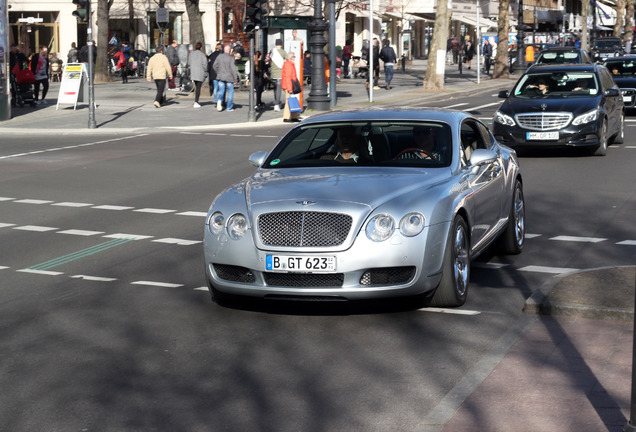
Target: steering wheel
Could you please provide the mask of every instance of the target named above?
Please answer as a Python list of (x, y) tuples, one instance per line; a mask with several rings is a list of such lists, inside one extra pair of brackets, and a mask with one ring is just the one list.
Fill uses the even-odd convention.
[(398, 159), (402, 156), (407, 153), (413, 153), (418, 156), (424, 159), (428, 158), (434, 160), (435, 158), (433, 154), (425, 150), (419, 148), (411, 147), (413, 148), (408, 148), (400, 152), (394, 159)]

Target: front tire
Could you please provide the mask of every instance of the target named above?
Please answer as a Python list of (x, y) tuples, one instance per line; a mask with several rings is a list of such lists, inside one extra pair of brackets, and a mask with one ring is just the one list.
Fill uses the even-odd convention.
[(605, 156), (607, 151), (608, 144), (607, 129), (607, 122), (604, 118), (601, 128), (601, 133), (599, 139), (599, 145), (593, 152), (593, 156)]
[(515, 255), (521, 253), (525, 240), (525, 203), (521, 181), (516, 180), (508, 223), (504, 231), (498, 241), (498, 249), (501, 254), (508, 255)]
[(612, 138), (612, 144), (623, 144), (624, 142), (624, 112), (621, 112), (620, 121), (620, 128), (618, 132)]
[(457, 216), (453, 222), (452, 227), (447, 244), (444, 258), (442, 279), (431, 299), (428, 306), (441, 307), (458, 307), (463, 305), (466, 300), (470, 275), (470, 255), (469, 257), (470, 243), (466, 221), (461, 216)]

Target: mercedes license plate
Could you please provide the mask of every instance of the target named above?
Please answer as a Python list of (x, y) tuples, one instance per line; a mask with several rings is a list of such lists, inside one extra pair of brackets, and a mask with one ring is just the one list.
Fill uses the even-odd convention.
[(335, 256), (304, 256), (272, 255), (266, 255), (266, 270), (275, 271), (312, 273), (325, 272), (336, 272), (336, 260)]
[(558, 140), (559, 136), (558, 130), (553, 132), (527, 132), (526, 138), (529, 140)]

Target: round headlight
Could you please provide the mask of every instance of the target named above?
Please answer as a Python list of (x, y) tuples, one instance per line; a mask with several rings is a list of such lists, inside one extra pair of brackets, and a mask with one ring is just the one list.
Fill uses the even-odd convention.
[(235, 240), (238, 240), (242, 238), (246, 232), (248, 228), (247, 220), (244, 215), (240, 214), (234, 214), (229, 218), (227, 226), (227, 230), (229, 237)]
[(423, 229), (425, 225), (425, 219), (423, 215), (417, 212), (413, 212), (406, 215), (401, 219), (400, 224), (400, 231), (404, 236), (408, 237), (412, 237), (418, 235)]
[(395, 221), (390, 215), (386, 214), (380, 214), (375, 216), (371, 219), (367, 225), (366, 231), (367, 237), (373, 241), (379, 242), (384, 241), (391, 237), (395, 229)]
[(225, 220), (224, 215), (220, 212), (215, 212), (209, 217), (208, 222), (208, 227), (210, 231), (214, 234), (219, 234), (223, 228)]

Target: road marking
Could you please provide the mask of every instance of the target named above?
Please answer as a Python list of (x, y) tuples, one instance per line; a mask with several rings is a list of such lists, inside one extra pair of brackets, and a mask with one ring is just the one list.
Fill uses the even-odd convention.
[(570, 236), (556, 236), (549, 239), (552, 240), (561, 241), (580, 242), (599, 243), (607, 240), (608, 239), (604, 238), (584, 237)]
[(195, 241), (182, 239), (174, 238), (164, 238), (160, 239), (152, 240), (152, 242), (181, 245), (192, 245), (202, 243), (202, 241)]
[(262, 135), (254, 135), (254, 137), (261, 138), (278, 138), (278, 136)]
[(131, 282), (132, 285), (137, 285), (152, 286), (157, 287), (176, 288), (184, 286), (182, 284), (166, 283), (161, 282), (145, 281), (134, 281), (136, 282)]
[(15, 200), (15, 198), (5, 197), (0, 197), (0, 201), (10, 201)]
[(16, 224), (6, 223), (0, 223), (0, 228), (15, 226), (16, 226)]
[(140, 235), (132, 234), (117, 233), (115, 234), (105, 235), (102, 237), (106, 238), (121, 239), (140, 240), (152, 238), (155, 236)]
[(464, 102), (466, 103), (459, 103), (452, 105), (444, 107), (447, 109), (455, 108), (456, 107), (468, 105), (468, 103)]
[(481, 312), (472, 310), (456, 309), (451, 309), (435, 308), (432, 307), (428, 308), (422, 308), (418, 311), (426, 312), (430, 312), (447, 314), (464, 315), (472, 316), (481, 314)]
[(200, 212), (192, 211), (189, 211), (185, 212), (176, 213), (177, 215), (186, 216), (194, 216), (205, 217), (207, 216), (207, 212)]
[(193, 289), (193, 290), (198, 291), (204, 291), (208, 292), (209, 290), (209, 288), (205, 286), (201, 286), (203, 287), (198, 287)]
[(163, 214), (176, 212), (177, 210), (162, 209), (152, 208), (144, 208), (140, 209), (132, 210), (135, 212), (149, 213), (158, 214)]
[(477, 268), (494, 269), (498, 269), (503, 268), (509, 266), (509, 264), (499, 263), (478, 262), (474, 262), (470, 265)]
[(30, 152), (14, 154), (12, 155), (0, 156), (0, 160), (14, 158), (47, 152), (59, 151), (64, 150), (96, 145), (118, 141), (121, 141), (133, 138), (142, 137), (149, 134), (137, 134), (139, 135), (121, 137), (89, 143), (77, 145), (47, 149)]
[(490, 103), (475, 107), (466, 109), (463, 111), (476, 111), (480, 109), (485, 108), (496, 105), (498, 105), (502, 102), (492, 102), (494, 103)]
[(40, 205), (43, 204), (49, 204), (54, 202), (52, 201), (47, 200), (27, 199), (23, 199), (19, 200), (13, 201), (17, 203), (32, 204)]
[(528, 239), (530, 239), (542, 236), (541, 234), (525, 234), (525, 238)]
[(571, 268), (560, 268), (556, 267), (538, 266), (532, 265), (520, 268), (519, 267), (518, 271), (534, 272), (542, 273), (559, 274), (568, 273), (572, 272), (579, 271), (579, 269)]
[(230, 134), (231, 137), (249, 137), (253, 135), (247, 134)]
[(71, 229), (72, 230), (59, 231), (56, 233), (61, 234), (73, 235), (82, 236), (91, 236), (100, 234), (104, 234), (104, 232), (96, 231), (79, 230)]
[(64, 264), (101, 252), (126, 243), (133, 240), (131, 239), (115, 239), (85, 249), (50, 260), (34, 266), (30, 266), (29, 269), (42, 270), (46, 270)]
[(94, 206), (94, 204), (85, 203), (73, 202), (60, 202), (51, 204), (53, 206), (72, 207), (76, 208), (83, 207)]
[(94, 276), (82, 275), (73, 275), (75, 276), (70, 276), (70, 278), (75, 279), (81, 279), (91, 281), (99, 281), (108, 282), (115, 281), (118, 279), (114, 278), (98, 277)]
[(43, 232), (57, 230), (58, 228), (49, 227), (41, 226), (28, 225), (24, 226), (17, 226), (12, 229), (28, 231)]
[(222, 133), (213, 133), (209, 132), (211, 133), (205, 133), (205, 135), (218, 136), (225, 136), (228, 134)]
[(198, 132), (181, 132), (181, 134), (192, 135), (199, 135), (202, 133)]
[(48, 271), (26, 268), (28, 269), (21, 269), (16, 271), (18, 272), (29, 273), (33, 274), (48, 275), (54, 276), (61, 275), (64, 273), (62, 272)]
[(134, 207), (125, 206), (107, 205), (101, 205), (97, 206), (94, 206), (90, 208), (96, 209), (107, 210), (120, 211), (133, 209)]
[(636, 240), (627, 240), (623, 241), (617, 243), (615, 244), (619, 245), (636, 246)]
[(11, 267), (5, 266), (0, 266), (0, 270), (8, 269)]

